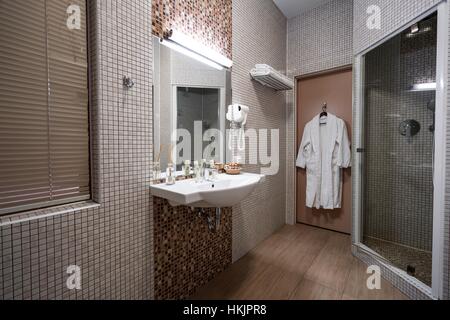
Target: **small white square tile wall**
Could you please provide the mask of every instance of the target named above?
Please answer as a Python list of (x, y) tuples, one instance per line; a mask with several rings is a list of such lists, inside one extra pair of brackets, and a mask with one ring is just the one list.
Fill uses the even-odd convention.
[[(440, 0), (358, 0), (354, 4), (354, 53), (357, 54), (374, 45), (388, 35), (399, 29), (406, 24), (429, 10), (434, 6), (441, 2)], [(371, 29), (367, 28), (367, 20), (370, 16), (367, 12), (370, 6), (376, 6), (381, 9), (381, 29)]]
[(353, 4), (353, 0), (334, 0), (304, 13), (297, 17), (288, 20), (288, 73), (296, 76), (303, 75), (347, 65), (352, 63), (352, 56)]
[[(275, 91), (251, 80), (250, 71), (256, 64), (263, 63), (268, 64), (281, 72), (286, 72), (286, 19), (275, 5), (272, 0), (235, 0), (233, 4), (233, 57), (234, 63), (232, 75), (233, 103), (241, 103), (250, 107), (250, 113), (246, 128), (263, 129), (280, 129), (280, 169), (277, 175), (267, 177), (265, 182), (257, 189), (255, 193), (241, 204), (233, 208), (233, 260), (236, 261), (259, 243), (285, 224), (285, 150), (286, 146), (285, 119), (285, 93)], [(259, 166), (248, 166), (245, 170), (259, 173)], [(254, 145), (247, 149), (252, 153), (258, 152)]]
[[(94, 200), (100, 204), (99, 208), (84, 210), (70, 206), (65, 206), (66, 213), (58, 213), (58, 208), (33, 212), (34, 218), (31, 214), (15, 216), (13, 222), (8, 218), (0, 218), (0, 300), (99, 299), (151, 299), (153, 295), (153, 212), (147, 180), (152, 156), (152, 71), (151, 2), (146, 0), (88, 0), (90, 24), (89, 34), (90, 44), (92, 99), (91, 98), (93, 189)], [(71, 265), (77, 265), (81, 268), (82, 290), (70, 290), (66, 287), (67, 269)], [(136, 87), (128, 92), (122, 88), (122, 79), (124, 75), (132, 77), (136, 83)], [(31, 220), (15, 221), (21, 217), (31, 218)]]

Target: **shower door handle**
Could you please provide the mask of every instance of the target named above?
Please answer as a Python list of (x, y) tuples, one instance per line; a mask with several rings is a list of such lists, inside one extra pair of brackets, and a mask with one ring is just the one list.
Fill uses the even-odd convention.
[(357, 148), (356, 152), (359, 153), (365, 153), (366, 151), (366, 149), (364, 148)]

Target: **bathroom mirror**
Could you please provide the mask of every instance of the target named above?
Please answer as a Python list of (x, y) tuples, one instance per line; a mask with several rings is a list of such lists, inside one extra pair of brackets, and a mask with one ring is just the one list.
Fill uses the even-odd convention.
[(159, 37), (153, 37), (153, 44), (153, 75), (154, 89), (153, 93), (154, 155), (154, 161), (159, 162), (163, 171), (171, 161), (175, 164), (178, 171), (182, 168), (184, 160), (197, 161), (204, 159), (208, 161), (224, 162), (226, 145), (226, 108), (231, 102), (231, 72), (225, 69), (219, 70), (161, 44)]

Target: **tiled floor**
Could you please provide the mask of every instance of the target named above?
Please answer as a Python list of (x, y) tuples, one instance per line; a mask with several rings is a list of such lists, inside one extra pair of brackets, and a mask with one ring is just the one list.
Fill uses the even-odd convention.
[(349, 236), (303, 225), (295, 226), (286, 226), (261, 244), (202, 289), (192, 298), (199, 299), (214, 300), (219, 299), (290, 300), (386, 300), (407, 299), (404, 295), (383, 279), (381, 290), (369, 290), (366, 285), (367, 275), (365, 265), (351, 255), (351, 240)]

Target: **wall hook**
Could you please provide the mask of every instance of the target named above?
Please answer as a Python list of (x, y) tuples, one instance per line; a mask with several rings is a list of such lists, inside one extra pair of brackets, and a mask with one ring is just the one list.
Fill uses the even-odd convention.
[(134, 80), (129, 77), (125, 76), (123, 78), (123, 86), (129, 89), (133, 88), (135, 85), (135, 84)]

